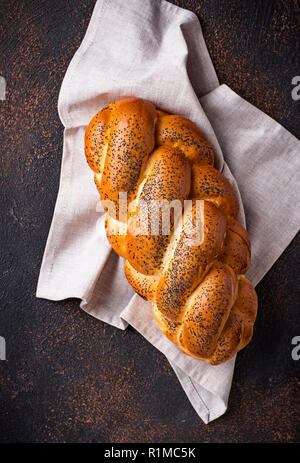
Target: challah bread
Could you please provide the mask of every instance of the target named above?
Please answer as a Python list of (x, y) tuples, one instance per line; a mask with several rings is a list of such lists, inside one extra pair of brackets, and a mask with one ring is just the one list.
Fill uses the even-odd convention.
[[(185, 117), (169, 114), (154, 107), (150, 102), (135, 97), (113, 102), (95, 115), (88, 126), (85, 138), (85, 153), (89, 165), (94, 172), (95, 181), (103, 205), (107, 212), (105, 225), (108, 239), (115, 251), (125, 259), (125, 273), (128, 280), (137, 293), (152, 303), (154, 317), (163, 333), (185, 353), (195, 358), (217, 365), (229, 359), (250, 342), (257, 310), (257, 295), (251, 283), (244, 275), (249, 268), (251, 249), (247, 232), (237, 220), (239, 205), (235, 191), (228, 180), (214, 166), (214, 155), (212, 147), (197, 127)], [(164, 228), (167, 216), (168, 233)]]

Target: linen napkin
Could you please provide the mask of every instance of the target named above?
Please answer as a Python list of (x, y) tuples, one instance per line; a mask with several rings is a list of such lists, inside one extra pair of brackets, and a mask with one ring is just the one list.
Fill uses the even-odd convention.
[(272, 119), (234, 93), (225, 85), (220, 85), (206, 47), (198, 19), (192, 12), (182, 9), (163, 0), (98, 0), (83, 42), (70, 63), (61, 88), (58, 105), (59, 114), (64, 127), (64, 141), (59, 191), (38, 281), (37, 297), (55, 300), (76, 297), (82, 300), (81, 307), (96, 318), (124, 330), (130, 324), (167, 357), (189, 399), (199, 416), (206, 424), (226, 412), (234, 368), (235, 358), (217, 366), (212, 366), (187, 356), (163, 336), (152, 316), (151, 305), (133, 292), (124, 275), (124, 261), (113, 252), (105, 236), (104, 215), (93, 180), (93, 174), (86, 162), (84, 154), (84, 132), (89, 121), (99, 110), (116, 99), (134, 96), (145, 98), (161, 109), (188, 117), (199, 127), (214, 147), (217, 167), (227, 176), (237, 191), (240, 202), (240, 221), (245, 225), (244, 207), (246, 213), (247, 227), (252, 243), (252, 263), (248, 276), (255, 285), (260, 280), (287, 246), (298, 230), (300, 222), (297, 201), (300, 189), (299, 172), (300, 142)]

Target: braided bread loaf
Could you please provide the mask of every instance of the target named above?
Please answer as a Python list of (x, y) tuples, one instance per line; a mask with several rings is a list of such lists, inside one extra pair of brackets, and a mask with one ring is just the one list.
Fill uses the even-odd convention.
[[(195, 125), (187, 119), (178, 115), (172, 115), (156, 109), (150, 102), (135, 98), (130, 98), (108, 105), (93, 118), (87, 128), (85, 139), (85, 151), (88, 164), (94, 172), (95, 181), (102, 203), (107, 211), (105, 225), (108, 239), (115, 251), (125, 259), (125, 273), (129, 282), (138, 294), (152, 302), (154, 316), (162, 332), (186, 354), (214, 365), (224, 362), (250, 342), (257, 310), (257, 297), (251, 282), (244, 277), (250, 263), (250, 242), (247, 232), (236, 219), (239, 206), (235, 192), (228, 180), (214, 166), (214, 155), (212, 147)], [(182, 214), (182, 220), (177, 220), (174, 207), (169, 215), (169, 234), (163, 230), (163, 215), (174, 201)], [(151, 207), (155, 201), (163, 205), (157, 212)], [(151, 227), (155, 218), (157, 227), (155, 234)], [(124, 214), (124, 200), (129, 205)], [(121, 197), (124, 191), (128, 197)]]

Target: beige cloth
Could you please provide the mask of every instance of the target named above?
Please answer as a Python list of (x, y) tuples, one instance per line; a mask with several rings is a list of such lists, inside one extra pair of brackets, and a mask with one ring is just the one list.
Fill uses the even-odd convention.
[[(287, 246), (299, 228), (300, 219), (298, 211), (299, 190), (300, 142), (273, 120), (238, 96), (225, 85), (220, 86), (206, 47), (198, 19), (194, 14), (164, 1), (152, 0), (98, 0), (84, 40), (70, 63), (61, 88), (58, 107), (62, 123), (65, 127), (60, 186), (53, 219), (45, 251), (38, 284), (37, 297), (55, 300), (76, 297), (82, 300), (81, 307), (96, 318), (122, 329), (130, 324), (156, 347), (166, 355), (194, 408), (205, 423), (222, 415), (226, 409), (233, 375), (235, 359), (214, 367), (186, 356), (161, 334), (152, 316), (151, 305), (135, 294), (125, 279), (122, 260), (112, 252), (104, 233), (104, 214), (100, 210), (98, 194), (94, 185), (92, 172), (87, 165), (84, 154), (84, 133), (89, 120), (105, 105), (121, 97), (136, 96), (148, 99), (164, 110), (184, 115), (196, 123), (213, 145), (216, 153), (217, 165), (239, 190), (246, 211), (247, 227), (252, 243), (252, 264), (248, 275), (254, 284), (260, 280)], [(244, 223), (243, 203), (239, 219)]]

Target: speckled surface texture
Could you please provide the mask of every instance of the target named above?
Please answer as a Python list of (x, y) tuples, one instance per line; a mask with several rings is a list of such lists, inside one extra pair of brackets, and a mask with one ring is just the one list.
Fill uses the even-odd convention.
[[(7, 80), (6, 101), (0, 101), (1, 115), (1, 180), (0, 335), (6, 337), (8, 362), (0, 361), (0, 442), (260, 442), (299, 441), (299, 362), (291, 360), (292, 336), (300, 335), (299, 316), (299, 234), (258, 286), (259, 312), (252, 342), (238, 357), (229, 404), (229, 411), (221, 418), (207, 426), (203, 424), (189, 403), (166, 359), (145, 340), (131, 328), (123, 332), (99, 322), (80, 310), (78, 300), (55, 302), (35, 299), (36, 283), (58, 189), (63, 133), (56, 108), (59, 89), (66, 69), (86, 30), (95, 0), (20, 0), (16, 2), (2, 0), (0, 5), (2, 50), (0, 72)], [(183, 0), (172, 2), (194, 11), (201, 20), (205, 38), (221, 83), (227, 83), (232, 89), (274, 118), (299, 138), (300, 134), (299, 103), (291, 99), (292, 77), (299, 74), (299, 0), (250, 1)]]

